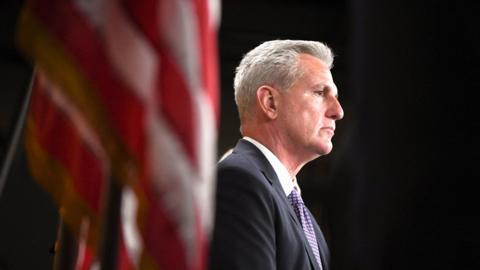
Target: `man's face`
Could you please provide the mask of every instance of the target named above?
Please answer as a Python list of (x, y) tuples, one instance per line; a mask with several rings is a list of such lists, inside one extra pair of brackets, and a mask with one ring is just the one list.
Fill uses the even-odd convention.
[(287, 142), (291, 149), (301, 156), (310, 160), (322, 155), (328, 154), (332, 149), (332, 144), (331, 140), (334, 134), (335, 128), (335, 121), (340, 120), (343, 116), (343, 110), (337, 98), (338, 93), (329, 68), (319, 59), (307, 54), (300, 54), (299, 58), (300, 66), (303, 70), (303, 76), (296, 81), (287, 91), (280, 93), (279, 116), (278, 118), (285, 133)]

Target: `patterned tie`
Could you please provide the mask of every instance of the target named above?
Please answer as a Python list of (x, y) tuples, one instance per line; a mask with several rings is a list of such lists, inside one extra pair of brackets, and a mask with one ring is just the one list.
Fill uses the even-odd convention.
[(316, 260), (322, 270), (322, 266), (317, 242), (312, 222), (306, 208), (300, 195), (295, 188), (294, 188), (288, 197), (289, 200), (294, 209), (295, 213), (301, 222), (302, 227), (306, 237), (312, 249), (315, 256)]

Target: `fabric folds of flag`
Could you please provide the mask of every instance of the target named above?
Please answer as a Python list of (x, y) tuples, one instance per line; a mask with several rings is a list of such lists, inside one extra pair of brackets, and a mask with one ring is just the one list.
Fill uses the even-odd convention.
[(20, 49), (35, 63), (36, 68), (25, 132), (25, 141), (31, 172), (40, 185), (51, 194), (59, 208), (62, 218), (78, 239), (77, 269), (88, 269), (98, 262), (98, 250), (105, 233), (102, 229), (108, 182), (112, 178), (122, 189), (117, 269), (205, 269), (208, 239), (212, 225), (214, 173), (218, 119), (218, 82), (216, 36), (219, 14), (219, 3), (212, 0), (28, 0), (19, 19), (17, 36)]

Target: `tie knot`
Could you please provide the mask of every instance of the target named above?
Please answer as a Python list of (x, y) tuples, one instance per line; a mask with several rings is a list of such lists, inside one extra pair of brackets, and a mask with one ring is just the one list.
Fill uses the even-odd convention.
[(301, 197), (300, 194), (296, 188), (297, 187), (294, 187), (291, 192), (289, 196), (295, 197), (299, 197), (299, 198)]
[(288, 198), (290, 202), (294, 208), (299, 207), (297, 206), (303, 204), (303, 201), (298, 191), (294, 188), (288, 196)]

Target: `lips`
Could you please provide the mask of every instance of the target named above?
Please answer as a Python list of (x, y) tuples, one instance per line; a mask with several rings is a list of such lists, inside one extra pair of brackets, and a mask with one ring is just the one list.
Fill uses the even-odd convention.
[(324, 127), (320, 129), (323, 130), (329, 133), (333, 136), (334, 134), (335, 128), (333, 127)]

